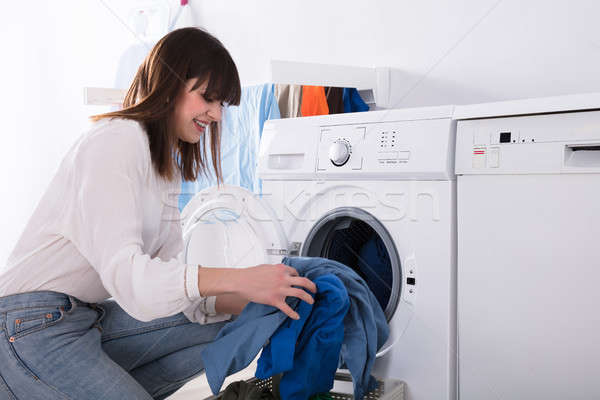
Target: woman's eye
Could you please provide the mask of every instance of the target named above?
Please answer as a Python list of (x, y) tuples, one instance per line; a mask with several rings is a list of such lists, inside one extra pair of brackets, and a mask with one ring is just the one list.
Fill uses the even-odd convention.
[[(203, 97), (205, 101), (210, 103), (218, 100), (211, 98), (211, 97), (204, 94), (202, 94), (202, 98)], [(224, 102), (220, 101), (219, 102), (220, 106), (224, 107)]]

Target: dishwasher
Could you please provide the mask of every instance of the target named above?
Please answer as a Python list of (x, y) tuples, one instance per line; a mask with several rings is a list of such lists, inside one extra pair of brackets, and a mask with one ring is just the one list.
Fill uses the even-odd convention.
[[(540, 107), (533, 114), (496, 116), (490, 112), (471, 118), (466, 111), (457, 123), (457, 140), (456, 145), (458, 257), (457, 270), (458, 388), (459, 400), (501, 399), (583, 399), (600, 399), (600, 111), (567, 109), (559, 112), (544, 112)], [(506, 110), (511, 105), (503, 104), (501, 109)]]

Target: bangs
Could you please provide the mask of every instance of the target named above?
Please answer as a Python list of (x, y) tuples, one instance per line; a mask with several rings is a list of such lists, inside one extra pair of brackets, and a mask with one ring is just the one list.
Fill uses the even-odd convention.
[(241, 87), (236, 66), (228, 53), (221, 53), (217, 54), (211, 54), (211, 61), (208, 63), (204, 62), (204, 69), (194, 71), (193, 65), (190, 69), (190, 73), (187, 78), (199, 78), (191, 90), (197, 89), (202, 83), (208, 79), (207, 87), (205, 92), (210, 98), (217, 99), (229, 105), (239, 105), (241, 96)]

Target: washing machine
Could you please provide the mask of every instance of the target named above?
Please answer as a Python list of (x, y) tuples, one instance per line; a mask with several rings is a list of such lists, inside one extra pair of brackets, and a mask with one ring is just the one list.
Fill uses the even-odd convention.
[(456, 124), (452, 119), (453, 106), (380, 111), (267, 121), (263, 131), (257, 168), (262, 182), (262, 193), (254, 194), (238, 187), (225, 186), (209, 188), (197, 194), (182, 211), (186, 261), (209, 266), (251, 266), (264, 263), (279, 263), (283, 256), (314, 256), (337, 260), (356, 270), (365, 280), (381, 305), (390, 325), (390, 338), (378, 352), (372, 373), (379, 378), (397, 378), (407, 383), (407, 399), (456, 399), (456, 183), (454, 173), (454, 145)]

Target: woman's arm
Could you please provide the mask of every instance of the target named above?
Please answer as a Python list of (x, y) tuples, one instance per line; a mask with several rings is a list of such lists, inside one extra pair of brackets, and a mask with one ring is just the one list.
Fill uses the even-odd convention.
[(217, 296), (217, 302), (216, 309), (219, 311), (231, 308), (241, 311), (240, 307), (250, 301), (273, 306), (278, 308), (291, 318), (298, 320), (299, 316), (285, 301), (286, 296), (293, 296), (312, 304), (314, 301), (311, 295), (301, 288), (305, 288), (316, 294), (316, 286), (313, 282), (306, 278), (298, 276), (298, 272), (293, 268), (283, 264), (265, 264), (248, 268), (198, 268), (198, 288), (201, 296)]
[[(64, 159), (69, 172), (67, 184), (74, 189), (65, 192), (65, 207), (62, 207), (60, 233), (74, 244), (78, 251), (95, 270), (104, 288), (129, 315), (141, 321), (149, 321), (182, 312), (192, 305), (196, 299), (191, 298), (186, 290), (186, 277), (192, 277), (198, 270), (173, 258), (164, 260), (145, 253), (142, 232), (145, 224), (142, 204), (148, 189), (147, 184), (151, 176), (151, 158), (143, 129), (134, 121), (115, 120), (97, 126), (76, 144), (76, 150)], [(161, 208), (152, 206), (150, 210), (160, 216)]]
[(228, 314), (239, 315), (247, 304), (249, 303), (249, 301), (236, 294), (221, 294), (216, 297), (215, 309), (217, 313), (222, 314)]

